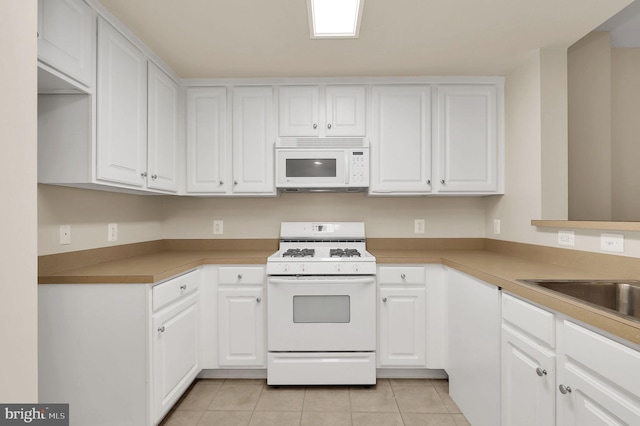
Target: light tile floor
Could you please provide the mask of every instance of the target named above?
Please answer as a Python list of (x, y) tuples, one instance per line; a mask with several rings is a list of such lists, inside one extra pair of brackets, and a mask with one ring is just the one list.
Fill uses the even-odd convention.
[(162, 426), (358, 426), (471, 426), (448, 394), (448, 382), (444, 380), (400, 379), (379, 379), (374, 387), (268, 387), (265, 380), (213, 379), (203, 379), (195, 382), (161, 423)]

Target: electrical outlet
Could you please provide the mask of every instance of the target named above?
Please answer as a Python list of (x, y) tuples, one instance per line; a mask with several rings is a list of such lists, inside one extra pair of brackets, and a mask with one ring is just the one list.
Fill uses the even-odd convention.
[(493, 231), (495, 235), (499, 235), (501, 232), (501, 220), (499, 219), (494, 219), (494, 231)]
[(223, 228), (223, 221), (221, 220), (214, 220), (213, 223), (213, 233), (217, 235), (222, 235), (224, 231)]
[(600, 240), (600, 247), (602, 251), (617, 252), (621, 253), (624, 252), (624, 236), (621, 234), (612, 234), (602, 233)]
[(414, 233), (418, 234), (422, 234), (425, 233), (425, 220), (423, 219), (415, 219), (414, 224)]
[(111, 223), (109, 224), (108, 225), (108, 241), (117, 241), (118, 231), (118, 227), (117, 223)]
[(558, 243), (559, 245), (570, 246), (575, 246), (575, 235), (574, 231), (558, 231)]
[(71, 230), (70, 225), (61, 225), (59, 231), (59, 240), (60, 245), (67, 245), (71, 244)]

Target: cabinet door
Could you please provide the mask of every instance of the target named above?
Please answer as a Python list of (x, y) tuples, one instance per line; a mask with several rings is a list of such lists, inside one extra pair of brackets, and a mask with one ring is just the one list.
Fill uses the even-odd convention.
[(91, 86), (93, 81), (92, 74), (92, 59), (94, 35), (94, 18), (92, 10), (87, 4), (80, 0), (38, 0), (38, 58), (42, 61), (86, 85)]
[(319, 105), (319, 92), (320, 90), (318, 86), (283, 86), (279, 88), (279, 135), (284, 137), (291, 136), (319, 136), (320, 125), (318, 103)]
[(218, 350), (220, 367), (233, 367), (237, 366), (254, 367), (265, 367), (264, 313), (263, 288), (254, 288), (221, 287), (218, 291)]
[(275, 194), (274, 173), (274, 143), (273, 120), (273, 87), (236, 87), (233, 92), (233, 193), (258, 193)]
[(425, 193), (430, 191), (431, 185), (431, 88), (427, 86), (376, 86), (372, 88), (373, 128), (371, 138), (371, 183), (369, 192), (373, 194), (396, 193)]
[(153, 327), (153, 346), (154, 398), (155, 404), (154, 417), (157, 421), (169, 410), (200, 371), (198, 359), (199, 349), (199, 324), (197, 296), (193, 296), (188, 303), (181, 304), (181, 308), (169, 314), (154, 316)]
[(178, 85), (153, 63), (149, 63), (148, 76), (148, 165), (147, 186), (150, 188), (176, 192), (178, 188), (178, 144), (179, 138), (178, 131)]
[(555, 421), (555, 355), (551, 352), (544, 349), (503, 325), (502, 337), (502, 426), (544, 426), (553, 425)]
[(227, 106), (226, 87), (208, 87), (206, 88), (189, 88), (187, 92), (187, 192), (194, 193), (225, 193), (230, 186), (227, 180)]
[(448, 342), (449, 358), (446, 370), (449, 375), (450, 394), (469, 422), (475, 426), (492, 426), (500, 424), (501, 411), (500, 406), (500, 350), (501, 334), (500, 293), (499, 288), (448, 268), (447, 275)]
[(498, 136), (497, 107), (497, 90), (495, 85), (445, 85), (438, 87), (438, 129), (439, 169), (438, 192), (493, 192), (497, 190), (497, 140)]
[(146, 182), (147, 108), (147, 61), (145, 55), (106, 21), (98, 19), (98, 63), (97, 86), (97, 169), (96, 178), (143, 188)]
[(325, 90), (325, 105), (326, 117), (325, 132), (326, 136), (364, 136), (366, 127), (365, 119), (366, 113), (366, 92), (364, 86), (327, 86)]
[(380, 288), (379, 293), (379, 345), (380, 367), (402, 366), (425, 367), (426, 357), (426, 336), (425, 332), (426, 322), (426, 307), (425, 288)]
[[(629, 397), (626, 393), (615, 391), (599, 378), (586, 373), (579, 367), (570, 363), (563, 364), (562, 385), (570, 387), (570, 392), (563, 394), (558, 391), (558, 425), (567, 426), (627, 426), (640, 424), (640, 404), (638, 399)], [(637, 375), (637, 370), (627, 373)]]

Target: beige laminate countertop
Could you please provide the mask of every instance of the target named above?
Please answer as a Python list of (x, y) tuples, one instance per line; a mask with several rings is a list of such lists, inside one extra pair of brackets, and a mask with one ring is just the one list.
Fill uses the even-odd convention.
[[(634, 343), (640, 345), (640, 322), (622, 317), (544, 289), (516, 282), (518, 279), (535, 278), (562, 279), (615, 279), (622, 278), (604, 274), (597, 274), (581, 269), (556, 265), (481, 249), (472, 250), (446, 249), (411, 250), (395, 249), (368, 249), (377, 259), (378, 265), (391, 264), (443, 264), (548, 308), (557, 311)], [(213, 250), (179, 251), (160, 252), (130, 257), (39, 276), (39, 284), (60, 284), (131, 283), (152, 284), (205, 264), (265, 264), (268, 257), (274, 250)]]

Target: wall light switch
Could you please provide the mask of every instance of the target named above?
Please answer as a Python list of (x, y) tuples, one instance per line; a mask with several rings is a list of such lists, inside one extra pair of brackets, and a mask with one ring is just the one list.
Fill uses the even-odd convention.
[(624, 236), (621, 234), (612, 234), (602, 233), (600, 240), (600, 247), (602, 251), (617, 252), (621, 253), (624, 252)]
[(214, 220), (213, 223), (213, 233), (217, 235), (219, 235), (223, 234), (224, 230), (223, 229), (223, 221), (221, 220)]
[(415, 219), (414, 224), (414, 233), (419, 234), (424, 234), (425, 232), (425, 220), (423, 219)]
[(71, 244), (71, 230), (70, 225), (61, 225), (59, 231), (59, 235), (60, 245), (67, 245)]
[(558, 243), (559, 245), (570, 246), (575, 246), (575, 235), (574, 231), (558, 231)]
[(108, 225), (108, 241), (117, 241), (118, 231), (118, 227), (117, 223), (111, 223), (109, 224)]

